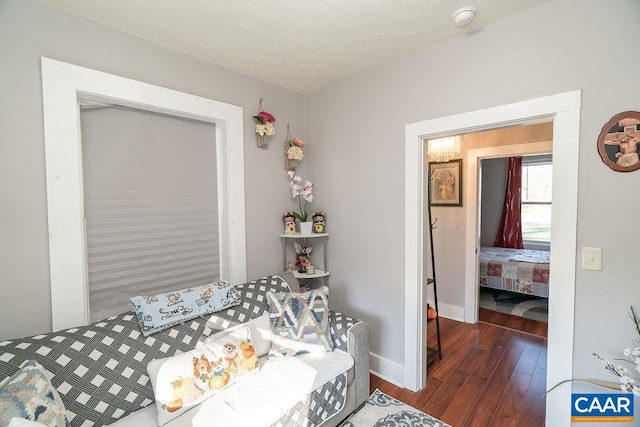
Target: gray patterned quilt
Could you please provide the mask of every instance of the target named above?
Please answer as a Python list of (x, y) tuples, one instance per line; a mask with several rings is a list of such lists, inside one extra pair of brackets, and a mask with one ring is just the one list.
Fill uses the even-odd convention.
[[(153, 390), (147, 372), (147, 365), (150, 361), (193, 349), (198, 341), (221, 330), (259, 316), (269, 308), (265, 296), (267, 291), (279, 292), (288, 291), (288, 285), (278, 276), (268, 276), (261, 279), (236, 286), (243, 300), (238, 306), (184, 323), (145, 338), (140, 331), (136, 316), (132, 313), (125, 313), (85, 326), (14, 340), (0, 341), (0, 380), (15, 373), (24, 360), (35, 359), (54, 375), (52, 382), (63, 399), (72, 426), (98, 426), (107, 425), (154, 402)], [(344, 400), (347, 378), (345, 373), (314, 392), (282, 418), (276, 425), (317, 425), (340, 410), (340, 399)], [(347, 336), (349, 329), (359, 321), (343, 314), (331, 312), (331, 333), (337, 348), (348, 352)]]

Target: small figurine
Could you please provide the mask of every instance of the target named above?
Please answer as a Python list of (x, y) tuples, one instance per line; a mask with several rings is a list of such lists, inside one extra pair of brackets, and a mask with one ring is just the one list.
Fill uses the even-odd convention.
[(313, 233), (320, 234), (325, 233), (325, 227), (326, 215), (322, 212), (317, 212), (312, 215), (313, 224)]
[(292, 212), (287, 212), (283, 215), (282, 220), (285, 225), (284, 228), (284, 233), (287, 234), (295, 234), (296, 232), (295, 218)]
[(313, 247), (303, 247), (295, 241), (294, 246), (296, 254), (296, 260), (295, 265), (298, 269), (298, 273), (305, 273), (309, 265), (311, 265), (310, 256), (311, 250), (312, 252)]
[(306, 268), (306, 274), (309, 275), (313, 275), (315, 272), (314, 266), (313, 265), (309, 263), (309, 264)]
[(290, 261), (288, 263), (287, 261), (286, 267), (286, 271), (291, 272), (292, 270), (292, 265)]

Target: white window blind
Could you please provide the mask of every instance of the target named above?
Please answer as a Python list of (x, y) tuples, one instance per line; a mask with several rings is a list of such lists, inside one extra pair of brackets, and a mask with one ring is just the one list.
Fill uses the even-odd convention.
[(94, 321), (129, 310), (128, 298), (137, 295), (150, 295), (206, 283), (220, 277), (215, 142), (215, 125), (147, 112), (117, 107), (82, 110), (81, 117), (89, 295), (90, 320)]

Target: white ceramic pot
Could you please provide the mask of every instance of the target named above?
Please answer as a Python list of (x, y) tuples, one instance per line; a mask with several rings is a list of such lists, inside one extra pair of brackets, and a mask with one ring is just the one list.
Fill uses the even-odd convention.
[(309, 221), (305, 222), (300, 222), (300, 233), (303, 234), (311, 234), (312, 232), (312, 228), (313, 222)]

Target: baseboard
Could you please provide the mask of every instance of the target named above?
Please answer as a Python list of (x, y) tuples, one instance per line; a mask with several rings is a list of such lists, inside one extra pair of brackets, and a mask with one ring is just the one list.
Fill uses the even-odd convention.
[(399, 387), (404, 387), (404, 366), (381, 357), (373, 353), (370, 353), (369, 362), (370, 360), (370, 371), (376, 376)]
[[(370, 363), (370, 369), (371, 373), (382, 379), (404, 389), (404, 365), (399, 364), (386, 359), (374, 353), (370, 353), (369, 359)], [(464, 323), (464, 307), (455, 306), (447, 304), (438, 304), (439, 316)]]
[[(439, 315), (442, 317), (461, 322), (465, 322), (465, 311), (464, 307), (455, 306), (447, 304), (439, 303), (438, 306)], [(433, 302), (429, 302), (430, 305), (433, 305)]]

